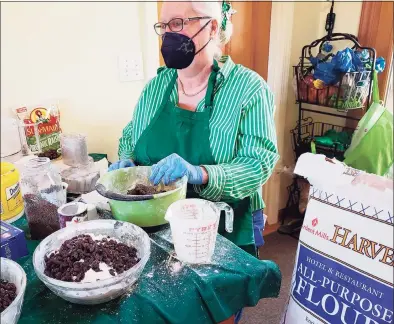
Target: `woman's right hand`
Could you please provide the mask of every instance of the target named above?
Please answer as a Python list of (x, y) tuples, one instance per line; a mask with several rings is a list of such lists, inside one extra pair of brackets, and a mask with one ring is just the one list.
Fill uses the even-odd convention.
[(123, 168), (134, 167), (135, 165), (132, 161), (128, 159), (123, 159), (125, 160), (120, 160), (112, 164), (111, 165), (108, 170), (109, 171), (111, 171)]

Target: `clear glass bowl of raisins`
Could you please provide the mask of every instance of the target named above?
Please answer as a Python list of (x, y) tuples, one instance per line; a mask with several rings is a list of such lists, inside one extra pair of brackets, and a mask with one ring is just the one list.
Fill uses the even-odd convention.
[[(132, 293), (134, 285), (139, 278), (150, 256), (150, 239), (146, 232), (141, 228), (131, 223), (112, 220), (92, 220), (69, 226), (55, 232), (42, 240), (35, 250), (33, 256), (33, 263), (34, 269), (39, 279), (56, 295), (72, 303), (91, 305), (104, 303), (128, 293)], [(74, 239), (81, 235), (88, 235), (99, 236), (116, 239), (121, 243), (136, 249), (136, 255), (139, 259), (137, 263), (127, 270), (117, 273), (110, 278), (103, 279), (91, 282), (84, 282), (66, 281), (65, 276), (57, 279), (45, 274), (46, 270), (46, 263), (54, 252), (59, 250), (63, 243), (69, 240)], [(65, 271), (68, 260), (64, 260), (59, 266), (59, 272)]]
[(1, 297), (2, 309), (5, 308), (1, 313), (1, 323), (14, 324), (18, 322), (21, 313), (26, 285), (27, 280), (25, 271), (23, 269), (19, 264), (12, 260), (0, 257), (0, 261), (1, 275), (1, 286), (0, 291)]

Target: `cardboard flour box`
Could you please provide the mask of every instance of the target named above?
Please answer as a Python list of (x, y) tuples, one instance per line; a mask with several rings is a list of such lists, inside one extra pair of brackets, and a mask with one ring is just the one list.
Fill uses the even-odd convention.
[(0, 256), (6, 258), (11, 259), (15, 261), (22, 257), (28, 255), (28, 252), (26, 240), (24, 232), (20, 229), (0, 220), (1, 237), (0, 235)]
[(394, 323), (393, 305), (394, 247), (393, 184), (392, 180), (368, 174), (348, 167), (340, 162), (327, 159), (322, 155), (304, 154), (298, 160), (294, 173), (307, 179), (311, 185), (309, 200), (303, 225), (300, 235), (289, 300), (281, 322), (287, 324), (304, 323), (328, 323), (361, 324)]

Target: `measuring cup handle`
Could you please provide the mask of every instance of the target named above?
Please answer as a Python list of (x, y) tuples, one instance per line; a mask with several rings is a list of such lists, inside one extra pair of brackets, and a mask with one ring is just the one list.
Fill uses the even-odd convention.
[(234, 214), (233, 210), (227, 203), (221, 202), (216, 202), (215, 205), (221, 210), (225, 211), (225, 228), (226, 232), (231, 233), (233, 232), (233, 228)]

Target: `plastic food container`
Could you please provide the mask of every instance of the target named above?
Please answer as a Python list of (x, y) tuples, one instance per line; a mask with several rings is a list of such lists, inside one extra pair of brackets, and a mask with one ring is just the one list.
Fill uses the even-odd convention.
[(81, 165), (85, 165), (89, 164), (87, 145), (87, 140), (86, 135), (77, 133), (64, 133), (60, 135), (61, 148), (62, 156), (64, 164), (74, 167), (76, 167)]
[(20, 316), (23, 303), (24, 295), (26, 287), (26, 276), (25, 272), (20, 265), (13, 261), (5, 258), (0, 258), (1, 266), (1, 279), (5, 280), (16, 285), (17, 291), (17, 295), (13, 302), (1, 313), (1, 323), (8, 324), (16, 324), (18, 321)]
[[(70, 302), (78, 304), (98, 304), (107, 302), (131, 291), (134, 284), (138, 279), (142, 272), (150, 256), (150, 240), (147, 234), (140, 228), (135, 225), (125, 222), (121, 222), (113, 220), (95, 220), (81, 223), (70, 227), (64, 228), (52, 234), (42, 241), (35, 250), (33, 256), (33, 263), (34, 269), (39, 279), (56, 295)], [(61, 244), (66, 240), (82, 234), (91, 234), (99, 235), (107, 235), (115, 238), (127, 245), (133, 245), (137, 250), (137, 254), (140, 260), (135, 266), (124, 272), (111, 278), (89, 283), (73, 282), (67, 282), (54, 279), (49, 277), (44, 274), (45, 266), (44, 256), (60, 248)]]
[(92, 158), (90, 156), (88, 159), (88, 164), (84, 165), (80, 165), (75, 167), (71, 167), (66, 169), (61, 172), (62, 181), (68, 184), (68, 192), (75, 194), (83, 194), (91, 192), (95, 190), (95, 186), (97, 181), (100, 177), (100, 172), (96, 166)]
[(169, 206), (173, 203), (186, 197), (187, 183), (187, 176), (169, 185), (162, 188), (169, 191), (163, 193), (150, 195), (126, 195), (127, 191), (137, 184), (151, 185), (149, 178), (151, 171), (151, 167), (131, 167), (108, 172), (97, 181), (96, 188), (98, 193), (107, 198), (114, 218), (123, 221), (127, 221), (142, 227), (149, 227), (162, 225), (168, 223), (165, 219), (165, 214)]
[(18, 125), (18, 121), (13, 118), (7, 118), (2, 116), (1, 121), (1, 147), (0, 145), (1, 153), (1, 161), (14, 162), (18, 160), (22, 157), (22, 147), (19, 132)]
[(24, 213), (24, 206), (19, 182), (20, 178), (19, 172), (14, 165), (8, 162), (0, 162), (1, 181), (1, 185), (0, 189), (1, 195), (1, 220), (5, 221), (10, 223), (15, 221), (21, 217)]

